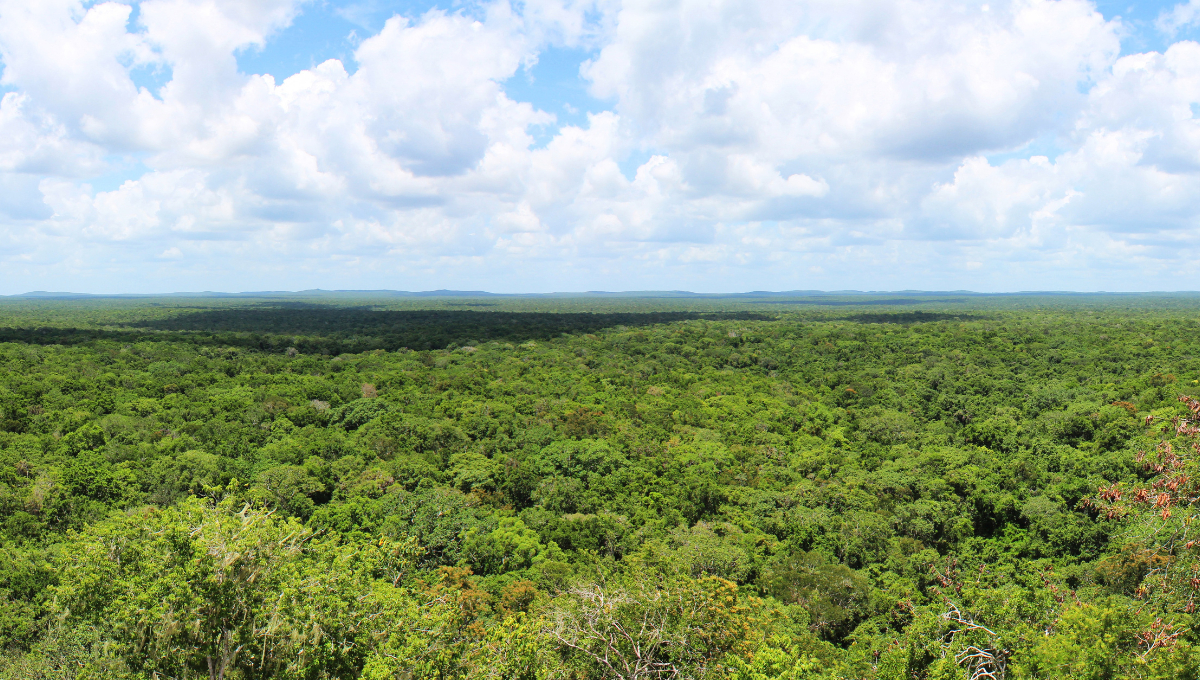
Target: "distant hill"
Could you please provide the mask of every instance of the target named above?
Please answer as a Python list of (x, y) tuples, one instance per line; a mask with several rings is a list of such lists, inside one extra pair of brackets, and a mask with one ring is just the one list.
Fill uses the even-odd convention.
[(1011, 296), (1131, 296), (1154, 295), (1189, 296), (1200, 294), (1194, 291), (1128, 293), (1130, 292), (1022, 291), (999, 293), (984, 293), (964, 290), (948, 291), (860, 291), (856, 290), (822, 291), (818, 290), (756, 291), (725, 293), (699, 293), (688, 291), (593, 291), (538, 293), (494, 293), (486, 291), (466, 291), (442, 289), (429, 291), (367, 290), (334, 290), (313, 289), (298, 291), (251, 291), (231, 293), (210, 291), (136, 294), (130, 293), (94, 294), (88, 293), (33, 291), (0, 298), (17, 299), (85, 299), (108, 298), (134, 299), (157, 298), (275, 298), (279, 299), (296, 298), (526, 298), (644, 298), (739, 299), (804, 298), (810, 301), (822, 298), (852, 298), (860, 296), (907, 298), (924, 298), (942, 296), (998, 297)]

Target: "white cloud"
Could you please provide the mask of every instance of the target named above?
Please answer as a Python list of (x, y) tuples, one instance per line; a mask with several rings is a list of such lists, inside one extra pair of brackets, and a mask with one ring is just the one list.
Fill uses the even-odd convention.
[(1196, 25), (1200, 20), (1200, 3), (1195, 0), (1191, 0), (1187, 2), (1178, 4), (1169, 10), (1164, 10), (1156, 20), (1156, 27), (1162, 32), (1170, 36), (1175, 36), (1180, 30)]
[(1185, 41), (1174, 45), (1163, 54), (1136, 54), (1117, 60), (1108, 76), (1091, 90), (1086, 108), (1075, 118), (1074, 147), (1052, 161), (1042, 156), (993, 166), (981, 158), (970, 158), (960, 166), (951, 183), (939, 184), (922, 205), (927, 218), (983, 238), (1025, 238), (1021, 250), (1053, 250), (1071, 238), (1109, 241), (1111, 249), (1122, 248), (1129, 260), (1152, 259), (1172, 260), (1193, 255), (1189, 245), (1200, 233), (1200, 124), (1191, 111), (1200, 100), (1200, 45)]
[[(459, 11), (393, 17), (358, 45), (353, 62), (327, 61), (283, 80), (238, 72), (236, 52), (266, 46), (305, 6), (294, 0), (143, 0), (136, 16), (128, 4), (0, 0), (0, 82), (11, 90), (0, 100), (0, 286), (18, 292), (67, 267), (82, 287), (113, 289), (128, 280), (121, 267), (153, 272), (163, 287), (450, 287), (498, 289), (685, 287), (708, 289), (824, 287), (1087, 287), (1115, 262), (1144, 288), (1194, 253), (1200, 171), (1200, 45), (1180, 41), (1164, 52), (1118, 57), (1123, 30), (1082, 0), (1016, 0), (980, 6), (916, 0), (793, 3), (786, 0), (538, 0), (476, 4)], [(508, 96), (503, 84), (551, 45), (597, 49), (581, 70), (593, 94), (610, 105), (580, 126), (560, 125), (545, 145), (535, 144), (534, 129), (555, 124), (554, 114)], [(110, 190), (93, 191), (94, 180), (132, 155), (151, 169)], [(992, 163), (987, 156), (1056, 138), (1062, 152)], [(135, 86), (133, 70), (161, 69), (170, 80), (155, 92)], [(1181, 27), (1193, 16), (1182, 6), (1162, 21)]]

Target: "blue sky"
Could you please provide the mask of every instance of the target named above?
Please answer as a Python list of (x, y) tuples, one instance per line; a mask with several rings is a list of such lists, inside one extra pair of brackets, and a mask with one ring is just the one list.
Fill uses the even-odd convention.
[[(353, 69), (353, 50), (362, 39), (378, 33), (387, 19), (395, 15), (418, 17), (433, 9), (446, 11), (471, 10), (459, 2), (384, 2), (354, 3), (312, 2), (304, 5), (291, 24), (274, 35), (263, 47), (243, 50), (238, 53), (239, 69), (245, 74), (270, 73), (278, 82), (329, 59), (338, 59)], [(595, 56), (598, 50), (593, 46), (562, 47), (549, 45), (538, 53), (536, 62), (505, 81), (504, 88), (511, 99), (530, 102), (540, 109), (556, 114), (556, 124), (586, 125), (586, 114), (606, 110), (608, 104), (591, 96), (588, 91), (588, 81), (580, 75), (580, 65)], [(1200, 37), (1198, 28), (1186, 28), (1173, 35), (1167, 35), (1155, 27), (1156, 20), (1179, 4), (1168, 0), (1137, 2), (1105, 0), (1094, 5), (1106, 19), (1123, 21), (1127, 32), (1121, 44), (1122, 55), (1152, 50), (1165, 51), (1173, 41)], [(989, 155), (990, 160), (1001, 161), (1016, 157), (1042, 154), (1054, 156), (1063, 151), (1051, 134), (1018, 149)], [(650, 157), (650, 150), (632, 154), (620, 164), (628, 176)], [(535, 136), (543, 146), (558, 126), (548, 125), (536, 130)], [(155, 80), (147, 79), (147, 84), (152, 87)]]
[[(262, 48), (245, 49), (238, 53), (239, 68), (244, 74), (269, 73), (279, 81), (329, 59), (340, 59), (349, 66), (353, 64), (354, 49), (362, 39), (378, 33), (387, 19), (395, 15), (418, 17), (435, 8), (448, 12), (472, 10), (461, 2), (392, 2), (344, 3), (323, 1), (304, 4), (291, 24), (274, 34)], [(512, 98), (530, 102), (544, 110), (556, 112), (564, 122), (580, 123), (578, 116), (565, 115), (568, 106), (577, 111), (600, 111), (606, 104), (591, 97), (587, 92), (588, 82), (579, 75), (580, 64), (596, 54), (597, 49), (548, 47), (539, 53), (537, 63), (506, 80), (505, 89)], [(1140, 2), (1105, 0), (1093, 5), (1106, 19), (1123, 19), (1129, 33), (1122, 41), (1122, 54), (1154, 50), (1163, 51), (1176, 39), (1196, 39), (1197, 29), (1184, 29), (1174, 36), (1168, 36), (1155, 28), (1156, 19), (1179, 4), (1170, 0), (1151, 0)]]
[[(362, 40), (378, 33), (388, 19), (394, 16), (419, 17), (432, 10), (480, 14), (461, 2), (381, 2), (355, 3), (311, 2), (303, 5), (291, 24), (274, 34), (263, 47), (242, 50), (237, 54), (239, 69), (246, 74), (269, 73), (278, 81), (330, 59), (339, 59), (351, 70), (354, 66), (354, 50)], [(546, 45), (539, 50), (535, 62), (525, 67), (504, 82), (504, 90), (515, 100), (530, 102), (542, 110), (554, 112), (561, 123), (586, 124), (586, 113), (604, 110), (606, 104), (589, 96), (587, 81), (580, 77), (580, 64), (596, 55), (597, 50), (590, 46)]]
[(482, 289), (503, 292), (676, 289), (718, 292), (763, 289), (1171, 290), (1190, 287), (1200, 217), (1200, 3), (1027, 0), (974, 2), (854, 0), (560, 0), (348, 3), (317, 0), (49, 0), (0, 2), (0, 295), (38, 289), (115, 292), (329, 288)]

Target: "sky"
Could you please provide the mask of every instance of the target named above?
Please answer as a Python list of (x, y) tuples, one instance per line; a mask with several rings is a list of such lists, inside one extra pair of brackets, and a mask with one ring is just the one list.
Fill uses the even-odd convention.
[(105, 293), (329, 289), (482, 290), (504, 293), (603, 290), (826, 290), (1200, 290), (1200, 1), (984, 0), (588, 0), (336, 2), (332, 0), (0, 0), (0, 295), (39, 290)]

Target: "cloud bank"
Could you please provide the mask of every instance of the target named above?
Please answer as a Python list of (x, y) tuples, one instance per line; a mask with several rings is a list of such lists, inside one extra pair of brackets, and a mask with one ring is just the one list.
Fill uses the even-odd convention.
[[(1200, 44), (1179, 39), (1163, 52), (1121, 54), (1127, 27), (1080, 0), (950, 3), (930, 1), (550, 0), (500, 1), (392, 18), (356, 45), (352, 61), (328, 60), (283, 79), (239, 71), (238, 54), (267, 46), (307, 8), (295, 0), (144, 0), (140, 3), (0, 0), (0, 293), (40, 288), (124, 292), (190, 289), (377, 288), (479, 288), (497, 291), (676, 288), (710, 291), (811, 288), (1129, 289), (1189, 289), (1200, 229)], [(601, 107), (578, 126), (509, 93), (505, 85), (555, 48), (584, 52), (578, 75)], [(1171, 36), (1197, 21), (1195, 5), (1183, 4), (1161, 15), (1156, 29)]]

